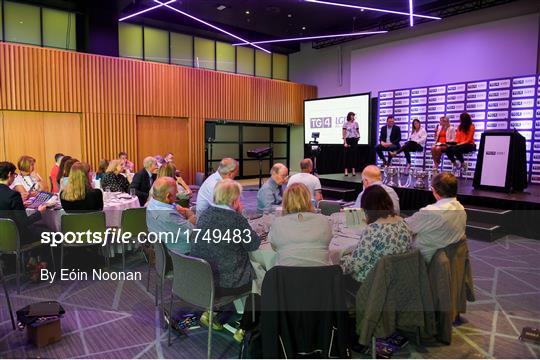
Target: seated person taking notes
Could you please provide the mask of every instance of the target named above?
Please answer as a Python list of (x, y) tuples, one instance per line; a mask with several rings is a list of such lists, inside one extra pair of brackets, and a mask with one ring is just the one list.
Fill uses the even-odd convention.
[(284, 165), (280, 163), (275, 163), (270, 172), (271, 177), (262, 185), (257, 194), (257, 211), (260, 213), (271, 212), (273, 206), (282, 204), (282, 186), (287, 180), (288, 172), (288, 168)]
[(223, 158), (221, 161), (217, 171), (210, 175), (202, 184), (198, 192), (196, 202), (196, 213), (201, 214), (205, 210), (210, 207), (213, 203), (214, 190), (217, 183), (224, 179), (229, 179), (234, 180), (238, 173), (239, 168), (238, 163), (235, 159), (229, 158)]
[(300, 164), (301, 172), (290, 176), (287, 184), (287, 188), (293, 184), (298, 183), (302, 183), (307, 187), (311, 194), (311, 198), (316, 202), (323, 200), (322, 191), (322, 187), (319, 179), (317, 176), (310, 174), (313, 170), (313, 163), (311, 159), (307, 158), (302, 160)]
[(392, 202), (386, 191), (380, 185), (373, 185), (366, 189), (362, 198), (361, 207), (365, 210), (367, 226), (362, 232), (358, 244), (354, 249), (351, 254), (344, 255), (341, 260), (341, 265), (345, 274), (351, 274), (354, 279), (359, 283), (363, 282), (369, 273), (383, 256), (401, 254), (411, 250), (412, 246), (412, 236), (403, 219), (394, 212)]
[[(177, 233), (181, 234), (178, 242), (166, 242), (165, 244), (167, 248), (171, 249), (184, 254), (189, 253), (190, 249), (190, 244), (186, 230), (191, 231), (196, 220), (193, 212), (188, 209), (175, 205), (177, 189), (176, 181), (168, 177), (162, 177), (155, 181), (152, 188), (152, 198), (149, 202), (146, 209), (148, 231), (156, 233), (173, 233), (173, 241)], [(170, 236), (165, 238), (170, 240)]]
[(437, 202), (421, 209), (410, 217), (404, 219), (415, 237), (415, 247), (419, 249), (427, 262), (429, 262), (436, 251), (458, 241), (464, 237), (467, 217), (464, 208), (457, 199), (457, 180), (455, 176), (449, 173), (443, 172), (432, 178), (432, 191)]
[(354, 207), (359, 208), (361, 207), (361, 203), (362, 197), (364, 193), (367, 188), (373, 185), (377, 185), (382, 187), (388, 194), (391, 200), (393, 205), (394, 213), (399, 215), (400, 211), (399, 197), (398, 196), (394, 189), (382, 183), (381, 178), (381, 171), (376, 165), (370, 165), (366, 166), (362, 172), (362, 181), (364, 190), (359, 194), (355, 202)]

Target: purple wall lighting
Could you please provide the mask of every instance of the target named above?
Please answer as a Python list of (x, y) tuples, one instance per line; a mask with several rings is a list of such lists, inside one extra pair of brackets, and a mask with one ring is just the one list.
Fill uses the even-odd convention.
[[(377, 125), (379, 129), (385, 125), (387, 115), (394, 114), (396, 124), (401, 127), (404, 141), (408, 138), (413, 118), (418, 118), (428, 133), (425, 157), (423, 153), (412, 153), (413, 167), (421, 167), (426, 161), (426, 169), (431, 169), (432, 161), (430, 149), (434, 142), (434, 132), (441, 116), (446, 115), (454, 126), (459, 125), (459, 115), (463, 112), (468, 112), (471, 116), (476, 129), (475, 138), (478, 147), (482, 132), (486, 130), (505, 130), (516, 129), (526, 138), (528, 169), (532, 183), (540, 183), (540, 120), (540, 83), (540, 75), (531, 75), (440, 85), (383, 91), (379, 92), (379, 107)], [(473, 178), (477, 152), (464, 156), (469, 166), (466, 178)], [(445, 158), (443, 165), (444, 170), (451, 170), (451, 163)], [(404, 159), (398, 156), (396, 163), (404, 164)]]

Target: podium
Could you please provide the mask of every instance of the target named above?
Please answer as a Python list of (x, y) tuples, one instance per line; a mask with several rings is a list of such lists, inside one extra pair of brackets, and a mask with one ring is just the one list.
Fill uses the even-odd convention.
[(516, 130), (493, 130), (484, 132), (481, 137), (481, 141), (479, 149), (473, 183), (474, 189), (484, 189), (504, 192), (521, 191), (527, 187), (527, 166), (525, 138)]

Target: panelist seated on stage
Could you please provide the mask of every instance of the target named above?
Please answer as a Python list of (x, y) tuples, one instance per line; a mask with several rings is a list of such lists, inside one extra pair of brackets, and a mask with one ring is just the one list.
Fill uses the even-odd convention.
[(201, 186), (197, 194), (196, 205), (196, 213), (199, 215), (205, 210), (213, 204), (214, 190), (217, 183), (224, 179), (229, 179), (234, 180), (238, 173), (239, 169), (238, 163), (235, 159), (229, 158), (222, 159), (216, 172), (215, 172), (206, 179)]
[(369, 273), (376, 265), (379, 260), (385, 256), (406, 253), (412, 249), (412, 236), (403, 219), (395, 213), (393, 203), (384, 188), (378, 185), (374, 185), (367, 188), (364, 192), (361, 205), (365, 212), (367, 225), (363, 230), (357, 245), (350, 254), (345, 254), (341, 260), (341, 264), (344, 274), (351, 274), (353, 279), (360, 283), (364, 281)]
[(296, 183), (302, 183), (307, 187), (310, 192), (312, 200), (316, 202), (323, 200), (322, 191), (322, 187), (319, 178), (316, 176), (311, 174), (313, 170), (313, 163), (311, 159), (307, 158), (300, 162), (301, 173), (295, 174), (289, 177), (287, 184), (288, 187)]
[[(399, 126), (395, 125), (394, 115), (388, 115), (386, 125), (381, 128), (380, 133), (379, 140), (379, 144), (375, 148), (377, 154), (382, 161), (385, 166), (390, 165), (392, 157), (390, 152), (396, 151), (400, 148), (401, 134), (401, 130)], [(386, 160), (383, 153), (384, 151), (389, 152), (388, 156), (388, 160)]]
[(406, 157), (407, 165), (407, 171), (411, 166), (411, 159), (410, 152), (419, 152), (423, 151), (427, 136), (426, 130), (422, 127), (419, 119), (414, 119), (412, 123), (412, 128), (411, 134), (409, 139), (401, 148), (394, 152), (388, 153), (393, 157), (402, 152), (404, 152)]
[(358, 196), (353, 207), (357, 208), (361, 208), (362, 197), (366, 189), (371, 186), (376, 185), (381, 186), (388, 194), (392, 202), (395, 214), (400, 214), (400, 207), (399, 198), (397, 194), (394, 189), (382, 183), (381, 178), (381, 171), (376, 165), (370, 165), (366, 166), (362, 172), (362, 178), (363, 190)]
[(99, 211), (103, 210), (103, 194), (101, 190), (92, 188), (91, 184), (91, 180), (89, 176), (90, 167), (87, 163), (77, 162), (71, 167), (70, 173), (66, 187), (60, 194), (60, 199), (62, 207), (66, 212), (84, 212)]
[[(471, 116), (467, 113), (462, 113), (460, 116), (460, 123), (456, 132), (456, 144), (450, 146), (446, 149), (446, 153), (454, 168), (462, 168), (465, 172), (467, 169), (467, 164), (464, 160), (463, 155), (466, 153), (475, 152), (476, 147), (474, 139), (475, 127), (472, 123)], [(456, 158), (459, 163), (456, 163)]]
[(272, 247), (277, 253), (276, 265), (287, 266), (320, 266), (329, 265), (329, 255), (328, 250), (332, 237), (332, 229), (326, 216), (314, 213), (314, 210), (309, 189), (302, 183), (289, 184), (283, 195), (283, 216), (276, 217), (270, 228), (268, 239), (271, 243)]
[(131, 189), (135, 189), (136, 196), (138, 197), (140, 205), (144, 206), (148, 199), (150, 190), (154, 181), (156, 180), (156, 173), (158, 169), (157, 162), (155, 158), (148, 156), (143, 161), (143, 169), (139, 170), (134, 176), (132, 181), (129, 187)]
[(462, 239), (465, 235), (465, 231), (467, 216), (464, 208), (456, 198), (458, 185), (456, 177), (450, 173), (444, 172), (433, 177), (432, 182), (432, 192), (437, 202), (421, 209), (410, 217), (406, 218), (405, 220), (413, 234), (415, 234), (415, 245), (421, 252), (428, 264), (432, 257), (438, 249), (443, 248)]
[(46, 209), (46, 205), (42, 204), (37, 209), (37, 211), (28, 216), (20, 193), (9, 188), (17, 177), (15, 165), (9, 162), (0, 162), (0, 218), (6, 218), (14, 221), (18, 229), (22, 246), (28, 243), (39, 241), (41, 230), (34, 223), (41, 219)]
[(175, 204), (177, 191), (176, 181), (172, 178), (166, 177), (161, 177), (156, 180), (152, 187), (152, 197), (148, 203), (146, 210), (146, 219), (148, 230), (156, 234), (163, 234), (167, 233), (180, 234), (180, 238), (176, 239), (169, 236), (165, 236), (166, 241), (165, 244), (167, 248), (185, 254), (190, 252), (189, 232), (193, 230), (196, 218), (192, 211)]
[(437, 126), (435, 130), (435, 137), (434, 135), (435, 142), (432, 148), (433, 169), (436, 173), (440, 164), (442, 153), (446, 151), (449, 145), (454, 144), (456, 140), (456, 133), (455, 128), (451, 125), (447, 116), (440, 117), (440, 122)]
[(273, 206), (280, 205), (282, 202), (282, 193), (283, 195), (282, 185), (286, 183), (288, 175), (288, 168), (284, 165), (280, 163), (275, 163), (270, 172), (271, 177), (262, 185), (257, 194), (257, 211), (260, 213), (271, 212)]

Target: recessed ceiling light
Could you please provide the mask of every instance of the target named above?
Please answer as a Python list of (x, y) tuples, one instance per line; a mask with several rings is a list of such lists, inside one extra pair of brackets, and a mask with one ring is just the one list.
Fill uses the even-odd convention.
[(360, 10), (361, 12), (365, 12), (363, 11), (366, 9), (362, 8)]
[(302, 30), (306, 30), (306, 27), (304, 26), (303, 25)]
[(246, 15), (249, 15), (250, 13), (249, 9), (248, 11), (247, 9), (245, 12)]
[(292, 14), (288, 14), (287, 16), (288, 18), (292, 18)]
[(217, 8), (217, 10), (221, 11), (227, 8), (226, 7), (225, 5), (219, 5)]

